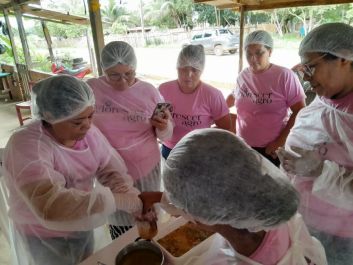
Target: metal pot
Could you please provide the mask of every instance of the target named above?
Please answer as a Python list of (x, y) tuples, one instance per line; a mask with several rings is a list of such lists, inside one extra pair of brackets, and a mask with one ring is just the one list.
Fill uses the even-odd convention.
[(141, 264), (146, 265), (164, 265), (164, 256), (162, 251), (157, 245), (152, 242), (148, 240), (137, 241), (141, 238), (137, 238), (135, 242), (129, 244), (122, 249), (118, 254), (115, 261), (115, 265), (137, 265)]

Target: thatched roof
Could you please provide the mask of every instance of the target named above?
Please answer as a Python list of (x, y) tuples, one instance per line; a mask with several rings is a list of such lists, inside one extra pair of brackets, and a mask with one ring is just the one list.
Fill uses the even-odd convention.
[(331, 4), (335, 4), (352, 3), (353, 0), (194, 0), (195, 3), (202, 3), (211, 5), (215, 6), (220, 9), (231, 9), (236, 11), (240, 11), (243, 7), (243, 11), (262, 10), (280, 8), (291, 7), (304, 6), (327, 5)]

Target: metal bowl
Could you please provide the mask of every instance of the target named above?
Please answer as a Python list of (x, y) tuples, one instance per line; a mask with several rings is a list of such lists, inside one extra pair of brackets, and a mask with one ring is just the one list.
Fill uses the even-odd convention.
[(139, 264), (148, 265), (164, 265), (164, 256), (162, 250), (156, 245), (152, 241), (142, 240), (140, 241), (136, 241), (125, 246), (118, 254), (115, 261), (115, 265), (135, 265)]

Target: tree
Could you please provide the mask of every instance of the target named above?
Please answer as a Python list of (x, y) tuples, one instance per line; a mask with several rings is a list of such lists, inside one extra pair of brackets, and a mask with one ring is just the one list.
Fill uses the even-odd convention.
[(128, 15), (128, 13), (124, 7), (118, 4), (117, 5), (115, 0), (109, 0), (105, 6), (102, 6), (101, 11), (103, 21), (104, 20), (113, 23), (118, 20), (119, 20), (120, 17)]
[(73, 14), (83, 16), (88, 16), (88, 11), (86, 5), (86, 1), (78, 0), (59, 0), (61, 1), (53, 0), (41, 0), (41, 6), (44, 8), (50, 9), (68, 14)]
[(197, 22), (202, 24), (206, 22), (207, 23), (211, 25), (215, 25), (216, 23), (216, 17), (214, 7), (210, 5), (202, 4), (196, 4), (194, 5), (195, 13), (197, 13)]
[(49, 31), (51, 35), (60, 38), (65, 38), (63, 39), (72, 38), (81, 37), (86, 35), (86, 26), (80, 25), (71, 25), (58, 23), (48, 22), (47, 25)]
[(227, 26), (239, 24), (240, 18), (240, 14), (239, 12), (235, 12), (231, 10), (227, 9), (225, 10), (221, 10), (221, 23), (223, 26)]
[(193, 4), (192, 0), (171, 0), (167, 1), (159, 0), (155, 0), (146, 7), (145, 14), (146, 21), (148, 21), (155, 25), (159, 25), (163, 26), (168, 25), (168, 27), (192, 27)]

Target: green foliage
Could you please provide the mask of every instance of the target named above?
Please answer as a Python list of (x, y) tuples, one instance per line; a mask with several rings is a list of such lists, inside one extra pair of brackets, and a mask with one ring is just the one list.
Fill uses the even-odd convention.
[(40, 21), (36, 20), (34, 23), (34, 27), (30, 29), (27, 29), (26, 32), (28, 33), (32, 33), (32, 34), (42, 38), (44, 38), (44, 35), (41, 23)]
[(127, 30), (127, 26), (123, 24), (118, 21), (114, 22), (111, 28), (112, 33), (119, 34), (126, 34)]
[(320, 8), (322, 20), (322, 22), (328, 23), (329, 22), (341, 22), (348, 23), (348, 24), (352, 21), (353, 9), (353, 4), (343, 4), (341, 5), (330, 5), (325, 7), (327, 8)]
[(302, 39), (301, 39), (297, 33), (288, 33), (281, 36), (277, 34), (274, 34), (273, 37), (275, 46), (275, 50), (277, 48), (291, 48), (297, 50)]
[(49, 60), (47, 55), (42, 54), (38, 53), (33, 53), (35, 54), (31, 55), (33, 66), (32, 65), (33, 69), (34, 69), (45, 72), (51, 72), (51, 64), (50, 60)]
[(214, 7), (210, 5), (202, 4), (195, 4), (194, 7), (197, 14), (197, 22), (200, 23), (206, 22), (211, 25), (215, 25), (216, 23), (216, 19)]
[(254, 24), (269, 23), (271, 19), (271, 13), (267, 11), (256, 11), (252, 12), (248, 12), (247, 15), (247, 23), (250, 24)]
[(349, 8), (346, 12), (346, 16), (347, 22), (348, 24), (352, 24), (353, 20), (353, 4), (349, 4)]
[(48, 9), (54, 10), (60, 12), (77, 15), (80, 16), (87, 16), (88, 12), (86, 4), (85, 5), (86, 1), (78, 0), (41, 0), (40, 2), (42, 7)]
[(109, 0), (107, 4), (107, 5), (102, 6), (101, 9), (102, 19), (109, 22), (113, 23), (117, 21), (122, 16), (128, 15), (128, 13), (126, 9), (120, 5), (116, 4), (116, 1), (114, 0)]
[(4, 46), (6, 51), (5, 53), (0, 56), (2, 56), (6, 55), (8, 57), (13, 57), (12, 49), (10, 40), (4, 35), (0, 34), (0, 43)]
[(80, 25), (69, 25), (57, 23), (48, 22), (47, 25), (49, 31), (51, 35), (52, 36), (65, 39), (70, 38), (82, 37), (85, 36), (86, 32), (86, 26)]
[(156, 0), (146, 7), (145, 16), (147, 20), (149, 25), (154, 25), (162, 28), (167, 26), (168, 28), (183, 27), (192, 27), (193, 4), (193, 0), (172, 0), (166, 1), (160, 0)]
[(231, 10), (227, 9), (225, 10), (221, 10), (221, 23), (223, 26), (227, 26), (239, 24), (240, 19), (240, 15), (239, 12), (235, 12)]

